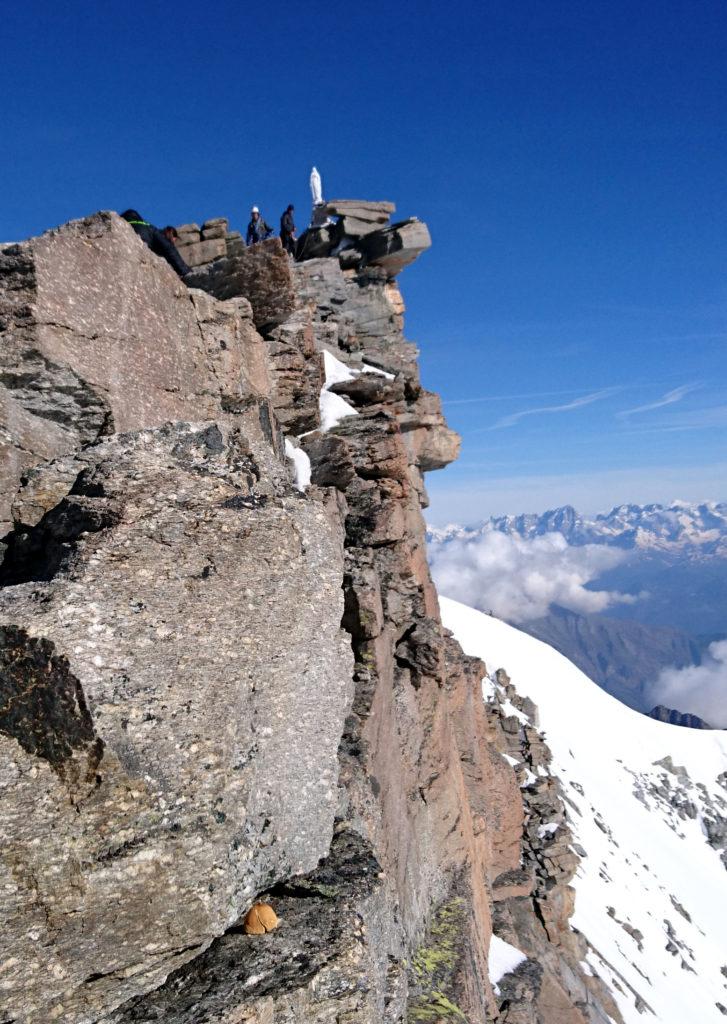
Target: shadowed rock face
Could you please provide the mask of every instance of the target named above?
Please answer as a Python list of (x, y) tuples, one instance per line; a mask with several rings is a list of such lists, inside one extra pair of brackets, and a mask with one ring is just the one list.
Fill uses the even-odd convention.
[(66, 779), (74, 754), (81, 752), (87, 755), (86, 781), (91, 781), (103, 755), (103, 741), (96, 735), (80, 682), (70, 672), (67, 659), (54, 655), (54, 645), (46, 640), (29, 636), (25, 630), (9, 625), (0, 628), (0, 733), (17, 741), (27, 753), (45, 760), (61, 779)]
[(701, 729), (711, 729), (712, 727), (698, 716), (688, 713), (683, 713), (673, 709), (658, 705), (649, 712), (649, 717), (656, 719), (656, 720), (683, 727)]
[[(186, 289), (115, 215), (101, 214), (0, 253), (3, 392), (14, 410), (6, 419), (8, 529), (0, 575), (0, 826), (7, 840), (0, 849), (0, 1021), (126, 1024), (164, 1020), (172, 1024), (373, 1024), (465, 1019), (472, 1024), (600, 1024), (619, 1015), (578, 968), (578, 941), (567, 929), (574, 855), (564, 845), (541, 851), (526, 820), (518, 779), (501, 751), (523, 741), (528, 757), (548, 759), (536, 730), (515, 738), (517, 720), (489, 718), (481, 697), (482, 662), (466, 657), (442, 626), (426, 559), (423, 473), (455, 459), (460, 439), (446, 426), (437, 397), (420, 387), (415, 347), (403, 338), (403, 301), (386, 268), (344, 269), (336, 257), (291, 264), (276, 241), (218, 259), (197, 278), (225, 300)], [(325, 348), (358, 372), (366, 362), (390, 376), (362, 374), (337, 389), (358, 411), (323, 434), (318, 407)], [(529, 962), (497, 999), (488, 980), (487, 955), (493, 921), (528, 953)], [(304, 496), (293, 489), (282, 456), (281, 428), (296, 435), (311, 459), (312, 485)], [(245, 912), (258, 900), (271, 903), (282, 923), (263, 937), (243, 935)], [(222, 219), (188, 231), (189, 245), (228, 244)], [(381, 235), (386, 203), (339, 214), (377, 225), (367, 238)], [(549, 789), (527, 814), (563, 812)]]

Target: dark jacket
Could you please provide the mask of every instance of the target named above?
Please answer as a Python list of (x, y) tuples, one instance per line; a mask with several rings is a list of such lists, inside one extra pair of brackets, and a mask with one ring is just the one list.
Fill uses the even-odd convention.
[(249, 246), (268, 238), (273, 234), (272, 228), (267, 224), (261, 216), (255, 221), (252, 219), (248, 225), (246, 237), (246, 244)]
[(181, 278), (190, 273), (191, 269), (182, 258), (174, 244), (168, 240), (160, 230), (144, 220), (129, 220), (130, 225), (152, 251), (166, 260)]
[(292, 212), (286, 210), (282, 215), (280, 221), (280, 232), (281, 236), (289, 236), (295, 233), (295, 226)]

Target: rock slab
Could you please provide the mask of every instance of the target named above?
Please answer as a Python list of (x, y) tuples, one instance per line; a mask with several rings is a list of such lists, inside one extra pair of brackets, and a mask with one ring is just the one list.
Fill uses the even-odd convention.
[(242, 914), (256, 893), (290, 876), (312, 870), (329, 851), (336, 804), (339, 740), (351, 700), (351, 651), (342, 629), (342, 537), (337, 519), (324, 504), (299, 498), (272, 452), (237, 428), (206, 424), (173, 426), (110, 438), (46, 467), (45, 473), (73, 483), (64, 499), (10, 546), (4, 565), (14, 582), (0, 590), (0, 828), (5, 839), (0, 854), (2, 1019), (30, 1022), (97, 1020), (118, 1004), (159, 984), (173, 968), (196, 956)]

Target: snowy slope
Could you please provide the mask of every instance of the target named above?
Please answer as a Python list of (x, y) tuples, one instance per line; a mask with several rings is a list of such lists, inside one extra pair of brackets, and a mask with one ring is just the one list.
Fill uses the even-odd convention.
[[(575, 879), (576, 907), (573, 923), (590, 941), (589, 967), (609, 985), (627, 1024), (656, 1020), (661, 1024), (717, 1024), (727, 1018), (717, 1004), (727, 1007), (727, 873), (718, 852), (708, 844), (706, 834), (727, 830), (727, 733), (681, 729), (640, 716), (609, 696), (555, 650), (499, 620), (448, 599), (440, 598), (442, 617), (468, 654), (481, 656), (492, 673), (504, 667), (520, 694), (531, 698), (539, 707), (539, 723), (553, 754), (553, 767), (567, 796), (569, 822), (577, 842), (585, 852)], [(492, 695), (492, 683), (486, 679), (483, 693)], [(671, 757), (671, 769), (656, 764)]]

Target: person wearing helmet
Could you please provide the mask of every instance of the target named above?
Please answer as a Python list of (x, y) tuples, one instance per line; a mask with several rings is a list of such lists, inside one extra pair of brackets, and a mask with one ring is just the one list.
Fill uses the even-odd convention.
[(257, 206), (253, 206), (251, 212), (251, 219), (247, 229), (246, 240), (246, 244), (249, 246), (261, 241), (272, 236), (273, 232), (272, 228), (264, 221)]

